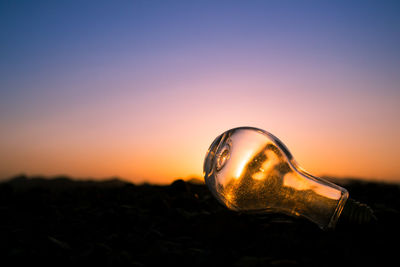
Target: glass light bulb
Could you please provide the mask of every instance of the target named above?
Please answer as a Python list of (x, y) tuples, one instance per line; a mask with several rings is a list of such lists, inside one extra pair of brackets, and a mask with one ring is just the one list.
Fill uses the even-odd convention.
[(302, 216), (317, 224), (321, 229), (334, 228), (349, 196), (347, 190), (326, 180), (312, 176), (299, 167), (286, 147), (278, 138), (263, 130), (250, 127), (241, 127), (226, 131), (215, 139), (208, 150), (204, 164), (204, 173), (205, 181), (212, 193), (223, 205), (232, 210), (246, 212), (274, 212), (287, 214), (293, 216)]

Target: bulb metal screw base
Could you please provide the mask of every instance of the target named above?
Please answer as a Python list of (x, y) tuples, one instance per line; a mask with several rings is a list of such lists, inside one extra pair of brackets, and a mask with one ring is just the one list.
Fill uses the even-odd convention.
[(350, 198), (350, 199), (347, 200), (339, 220), (345, 223), (359, 225), (371, 223), (377, 220), (376, 216), (374, 214), (373, 210), (367, 205), (354, 200)]

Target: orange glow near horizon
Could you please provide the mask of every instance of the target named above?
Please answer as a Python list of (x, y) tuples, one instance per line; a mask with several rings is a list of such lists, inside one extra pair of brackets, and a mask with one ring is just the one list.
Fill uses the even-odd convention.
[[(357, 115), (346, 114), (346, 110), (352, 110), (358, 102), (342, 105), (343, 111), (338, 114), (326, 112), (326, 105), (337, 106), (338, 102), (316, 104), (302, 102), (303, 106), (290, 113), (285, 106), (295, 106), (299, 103), (297, 98), (288, 99), (284, 106), (279, 102), (275, 102), (268, 106), (262, 104), (265, 98), (248, 98), (252, 93), (247, 90), (239, 93), (240, 88), (246, 88), (243, 84), (214, 85), (210, 84), (197, 84), (196, 92), (202, 92), (202, 88), (210, 88), (204, 93), (174, 101), (157, 103), (157, 112), (153, 109), (153, 105), (135, 107), (130, 110), (127, 96), (116, 102), (105, 111), (102, 107), (82, 108), (72, 113), (66, 110), (59, 111), (58, 115), (48, 114), (36, 119), (34, 124), (26, 123), (16, 124), (10, 129), (5, 129), (1, 143), (3, 149), (0, 158), (3, 163), (1, 176), (14, 175), (18, 173), (52, 175), (64, 174), (76, 177), (101, 179), (116, 176), (135, 182), (169, 183), (174, 179), (194, 176), (201, 177), (204, 157), (209, 146), (216, 136), (228, 129), (239, 126), (254, 126), (271, 132), (284, 142), (300, 165), (315, 176), (326, 175), (345, 177), (360, 177), (392, 181), (398, 181), (400, 175), (397, 159), (397, 153), (400, 149), (396, 134), (400, 129), (399, 125), (387, 126), (375, 119), (375, 127), (370, 127), (369, 120), (357, 122)], [(213, 100), (206, 95), (215, 88), (231, 88), (232, 94)], [(369, 100), (366, 95), (362, 107), (364, 112), (378, 100), (371, 95)], [(287, 98), (271, 88), (271, 94), (277, 99)], [(210, 101), (205, 105), (196, 105), (198, 98)], [(382, 102), (388, 112), (391, 110), (390, 102)], [(329, 120), (325, 120), (317, 110), (322, 111)], [(309, 107), (317, 112), (308, 112)], [(369, 114), (364, 115), (370, 119)]]
[[(201, 177), (204, 157), (209, 146), (216, 136), (228, 129), (238, 126), (249, 125), (265, 129), (280, 138), (287, 146), (299, 164), (313, 175), (327, 175), (343, 177), (360, 177), (392, 181), (397, 181), (400, 174), (397, 165), (397, 152), (400, 148), (394, 133), (400, 129), (394, 128), (381, 139), (381, 132), (373, 128), (367, 131), (368, 124), (353, 124), (352, 119), (338, 123), (321, 121), (319, 117), (304, 113), (301, 108), (296, 114), (281, 114), (276, 117), (274, 110), (284, 111), (275, 105), (268, 109), (251, 101), (247, 103), (238, 96), (229, 100), (229, 104), (215, 108), (200, 108), (190, 109), (193, 100), (188, 99), (173, 103), (180, 108), (165, 108), (164, 117), (147, 124), (143, 123), (139, 128), (129, 126), (129, 116), (115, 114), (108, 119), (105, 114), (97, 118), (81, 110), (82, 116), (76, 118), (68, 125), (68, 113), (60, 114), (57, 121), (47, 119), (37, 120), (34, 127), (22, 124), (16, 126), (18, 135), (5, 131), (5, 136), (9, 136), (1, 144), (3, 148), (0, 159), (4, 164), (1, 171), (3, 176), (21, 173), (51, 175), (65, 174), (75, 177), (102, 179), (115, 176), (135, 182), (168, 183), (177, 178)], [(303, 119), (304, 124), (293, 123), (294, 118)], [(240, 111), (232, 108), (240, 104), (244, 108)], [(127, 112), (124, 114), (141, 115), (138, 111)], [(85, 122), (90, 122), (94, 127), (85, 127)], [(153, 113), (143, 112), (144, 116), (154, 116)], [(118, 118), (119, 127), (112, 118)], [(181, 109), (182, 104), (188, 107)], [(100, 108), (99, 115), (103, 112)], [(298, 113), (303, 112), (303, 117)]]

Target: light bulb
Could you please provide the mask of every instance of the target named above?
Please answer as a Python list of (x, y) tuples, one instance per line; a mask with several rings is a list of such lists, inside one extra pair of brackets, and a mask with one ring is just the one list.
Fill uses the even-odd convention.
[(372, 213), (368, 207), (353, 201), (348, 201), (349, 194), (346, 189), (325, 180), (309, 174), (299, 167), (286, 147), (278, 138), (263, 130), (250, 127), (240, 127), (226, 131), (215, 139), (208, 150), (204, 163), (204, 177), (207, 185), (212, 193), (223, 205), (232, 210), (244, 212), (267, 212), (282, 213), (293, 216), (302, 216), (317, 224), (322, 229), (334, 228), (345, 206), (346, 202), (348, 203), (345, 209), (354, 220), (371, 217)]

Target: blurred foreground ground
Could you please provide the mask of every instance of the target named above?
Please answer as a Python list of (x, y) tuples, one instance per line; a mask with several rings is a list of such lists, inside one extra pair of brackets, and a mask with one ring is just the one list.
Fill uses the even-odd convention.
[(115, 180), (103, 182), (92, 182), (74, 181), (64, 178), (50, 180), (19, 178), (0, 184), (0, 258), (1, 266), (34, 265), (70, 266), (75, 265), (116, 265), (151, 266), (167, 265), (172, 266), (205, 266), (209, 265), (232, 266), (390, 266), (398, 261), (400, 234), (400, 185), (353, 181), (347, 182), (345, 186), (349, 191), (352, 198), (370, 205), (378, 218), (378, 222), (368, 225), (351, 225), (339, 224), (334, 231), (323, 231), (308, 221), (275, 214), (255, 215), (234, 213), (221, 206), (211, 195), (205, 185), (190, 183), (178, 180), (168, 186), (135, 185)]

